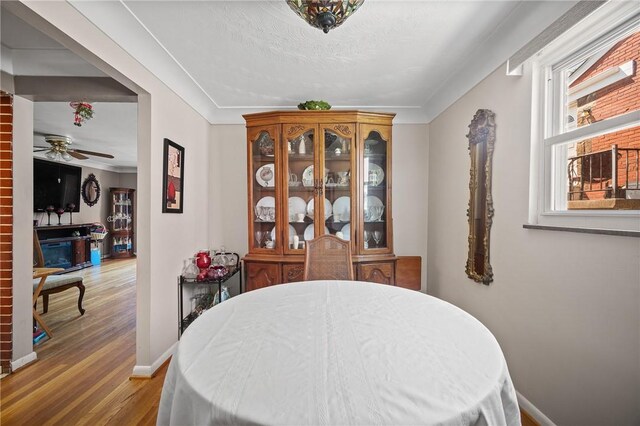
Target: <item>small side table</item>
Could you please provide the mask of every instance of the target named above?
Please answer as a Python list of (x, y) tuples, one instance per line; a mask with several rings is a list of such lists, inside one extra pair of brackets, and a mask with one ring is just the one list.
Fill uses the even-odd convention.
[(62, 268), (33, 268), (33, 279), (41, 278), (37, 288), (33, 293), (33, 298), (32, 302), (33, 310), (33, 317), (36, 321), (42, 328), (45, 332), (49, 338), (52, 338), (52, 334), (50, 330), (36, 311), (35, 304), (43, 288), (46, 281), (47, 277), (51, 275), (65, 270)]

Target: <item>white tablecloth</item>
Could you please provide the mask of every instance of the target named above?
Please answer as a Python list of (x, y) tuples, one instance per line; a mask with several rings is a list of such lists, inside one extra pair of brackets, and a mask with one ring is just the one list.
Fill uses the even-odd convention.
[(170, 364), (163, 388), (157, 423), (161, 425), (258, 424), (315, 425), (376, 424), (518, 425), (520, 418), (515, 393), (502, 352), (493, 335), (477, 320), (455, 306), (421, 293), (391, 286), (358, 282), (317, 281), (274, 286), (249, 292), (233, 298), (208, 311), (187, 329)]

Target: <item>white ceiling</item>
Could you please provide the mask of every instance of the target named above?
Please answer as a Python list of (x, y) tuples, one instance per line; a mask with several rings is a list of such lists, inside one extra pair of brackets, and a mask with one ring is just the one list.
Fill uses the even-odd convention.
[(124, 171), (128, 168), (135, 168), (137, 161), (137, 103), (120, 103), (98, 102), (93, 103), (94, 112), (94, 118), (86, 122), (80, 127), (73, 125), (74, 112), (69, 103), (55, 102), (35, 102), (34, 107), (34, 146), (49, 146), (44, 140), (44, 134), (62, 135), (71, 137), (73, 141), (70, 147), (114, 155), (115, 159), (107, 159), (90, 155), (90, 160), (71, 160), (79, 165), (97, 166), (102, 165), (110, 166), (119, 171)]
[[(342, 26), (326, 34), (308, 25), (293, 13), (283, 0), (247, 1), (84, 1), (70, 0), (71, 4), (170, 87), (212, 123), (244, 123), (241, 114), (266, 110), (294, 108), (300, 101), (323, 98), (337, 108), (354, 108), (397, 113), (396, 123), (428, 123), (572, 6), (576, 1), (399, 1), (369, 0)], [(72, 136), (75, 147), (110, 153), (117, 157), (113, 160), (92, 158), (96, 163), (112, 167), (133, 167), (136, 162), (136, 104), (118, 103), (96, 103), (96, 118), (80, 128), (72, 125), (72, 112), (67, 103), (35, 103), (36, 132)], [(3, 9), (1, 23), (2, 69), (15, 75), (52, 76), (105, 76), (71, 52)], [(44, 141), (37, 135), (36, 146)]]
[[(136, 168), (137, 158), (137, 103), (120, 103), (94, 102), (95, 117), (80, 127), (73, 125), (74, 114), (68, 102), (34, 102), (34, 146), (48, 146), (43, 135), (48, 134), (70, 136), (73, 141), (71, 147), (115, 155), (113, 160), (92, 156), (87, 160), (71, 159), (72, 164), (91, 166), (116, 171), (132, 171)], [(105, 74), (41, 32), (26, 23), (5, 9), (1, 9), (0, 44), (2, 48), (2, 60), (0, 64), (3, 71), (16, 76), (33, 76), (104, 77)], [(34, 153), (36, 157), (45, 158), (44, 153)], [(68, 99), (73, 102), (78, 99)]]
[(49, 37), (29, 25), (5, 9), (2, 9), (0, 16), (0, 44), (2, 51), (2, 70), (12, 75), (27, 76), (66, 76), (105, 77), (103, 73)]
[(181, 96), (212, 123), (243, 123), (241, 114), (254, 111), (295, 107), (300, 101), (322, 98), (338, 108), (355, 108), (397, 112), (396, 122), (428, 122), (507, 59), (513, 53), (571, 7), (576, 1), (368, 1), (340, 27), (326, 34), (302, 21), (283, 1), (149, 1), (91, 2), (71, 0), (71, 4)]
[(293, 106), (304, 100), (322, 98), (337, 106), (419, 108), (446, 76), (454, 64), (470, 52), (477, 40), (486, 38), (496, 23), (500, 22), (517, 6), (516, 2), (473, 3), (467, 2), (413, 2), (367, 2), (342, 26), (326, 34), (311, 27), (293, 13), (285, 2), (195, 2), (186, 7), (175, 2), (147, 2), (125, 1), (127, 6), (197, 82), (220, 108)]

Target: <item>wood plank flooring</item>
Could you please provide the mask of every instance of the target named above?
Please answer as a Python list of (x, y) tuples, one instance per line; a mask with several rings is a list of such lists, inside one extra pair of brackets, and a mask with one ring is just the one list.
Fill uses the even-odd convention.
[[(0, 423), (4, 425), (25, 424), (102, 424), (112, 423), (131, 424), (154, 424), (166, 366), (151, 380), (129, 380), (135, 361), (135, 259), (105, 261), (102, 265), (73, 273), (83, 275), (86, 289), (84, 301), (85, 315), (81, 316), (77, 309), (78, 289), (72, 289), (50, 296), (49, 312), (42, 317), (53, 332), (53, 338), (34, 346), (39, 360), (0, 381)], [(40, 298), (38, 308), (40, 313), (42, 302)]]
[[(78, 289), (73, 289), (50, 296), (49, 312), (42, 317), (54, 334), (53, 338), (35, 346), (39, 360), (0, 380), (0, 422), (1, 426), (22, 425), (102, 425), (110, 424), (129, 425), (134, 424), (151, 425), (155, 424), (161, 391), (168, 364), (164, 365), (152, 379), (128, 379), (135, 364), (135, 259), (105, 261), (100, 267), (92, 267), (75, 273), (83, 275), (86, 288), (84, 303), (86, 313), (81, 317), (77, 309)], [(523, 412), (523, 426), (537, 426), (536, 422)]]

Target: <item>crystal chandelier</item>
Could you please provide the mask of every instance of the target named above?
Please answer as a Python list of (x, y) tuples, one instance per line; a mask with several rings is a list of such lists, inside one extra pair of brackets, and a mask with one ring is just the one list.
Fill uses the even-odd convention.
[(51, 144), (51, 148), (45, 153), (45, 157), (50, 160), (55, 161), (65, 160), (66, 161), (70, 161), (72, 157), (67, 150), (67, 146), (71, 144), (71, 139), (67, 137), (61, 136), (46, 136), (45, 139), (47, 142)]
[(312, 26), (323, 30), (324, 33), (328, 33), (330, 29), (338, 27), (364, 3), (364, 0), (285, 0), (291, 9), (308, 23)]

